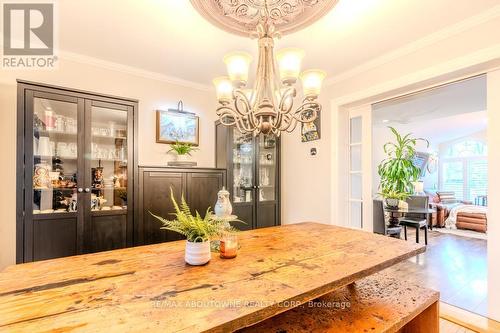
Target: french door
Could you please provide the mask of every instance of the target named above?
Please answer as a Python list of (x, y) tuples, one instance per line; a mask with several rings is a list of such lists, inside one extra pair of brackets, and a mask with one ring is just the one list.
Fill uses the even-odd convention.
[(371, 105), (348, 110), (348, 122), (347, 126), (348, 130), (347, 150), (347, 167), (344, 169), (348, 171), (347, 206), (347, 218), (349, 227), (371, 231), (373, 229), (372, 220), (372, 200), (371, 171), (372, 167), (371, 148)]

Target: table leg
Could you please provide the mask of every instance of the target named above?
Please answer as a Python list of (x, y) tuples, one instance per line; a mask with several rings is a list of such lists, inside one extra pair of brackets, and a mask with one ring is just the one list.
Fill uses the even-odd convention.
[(420, 227), (417, 227), (416, 230), (416, 243), (419, 243), (419, 237), (420, 239), (419, 235), (420, 231)]

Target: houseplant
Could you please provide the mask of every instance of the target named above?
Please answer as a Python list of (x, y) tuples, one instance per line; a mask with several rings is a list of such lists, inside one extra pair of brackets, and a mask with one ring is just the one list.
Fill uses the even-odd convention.
[(180, 205), (175, 201), (172, 188), (170, 195), (175, 211), (173, 220), (169, 220), (151, 213), (150, 214), (159, 220), (164, 225), (160, 228), (176, 232), (186, 237), (185, 258), (186, 263), (193, 265), (202, 265), (207, 263), (211, 258), (210, 243), (210, 239), (218, 237), (225, 232), (233, 232), (237, 230), (229, 225), (227, 220), (219, 219), (215, 216), (209, 207), (203, 219), (197, 211), (194, 216), (182, 195)]
[(166, 153), (169, 153), (174, 152), (177, 159), (177, 161), (185, 161), (187, 156), (191, 156), (191, 152), (193, 152), (199, 150), (198, 148), (189, 143), (184, 143), (177, 141), (174, 143), (170, 144), (170, 148), (172, 148)]
[(394, 201), (405, 200), (413, 191), (413, 182), (417, 181), (420, 174), (420, 169), (412, 163), (416, 153), (416, 146), (418, 141), (424, 141), (429, 147), (429, 142), (425, 139), (412, 137), (411, 133), (402, 136), (395, 128), (389, 127), (395, 138), (395, 142), (389, 142), (384, 144), (383, 148), (388, 157), (378, 165), (378, 173), (380, 177), (380, 182), (379, 187), (380, 193), (386, 200), (387, 205), (392, 207), (397, 206)]

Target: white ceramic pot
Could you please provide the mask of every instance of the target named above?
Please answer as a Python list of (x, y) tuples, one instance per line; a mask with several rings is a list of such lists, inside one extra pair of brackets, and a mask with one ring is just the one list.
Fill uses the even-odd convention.
[(189, 156), (190, 155), (186, 154), (181, 155), (177, 154), (175, 155), (176, 157), (176, 161), (181, 162), (185, 162), (189, 160)]
[(187, 264), (194, 265), (203, 265), (209, 262), (211, 258), (210, 243), (209, 241), (203, 242), (192, 242), (186, 241), (185, 254), (185, 260)]
[(397, 207), (398, 207), (399, 203), (399, 199), (391, 198), (386, 198), (386, 202), (387, 206), (392, 208)]

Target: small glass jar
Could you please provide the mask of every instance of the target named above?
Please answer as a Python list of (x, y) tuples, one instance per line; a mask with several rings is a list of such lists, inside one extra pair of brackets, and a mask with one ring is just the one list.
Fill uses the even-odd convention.
[(229, 259), (234, 258), (237, 256), (238, 244), (237, 235), (235, 234), (226, 234), (224, 235), (223, 235), (220, 241), (220, 257), (225, 259)]

